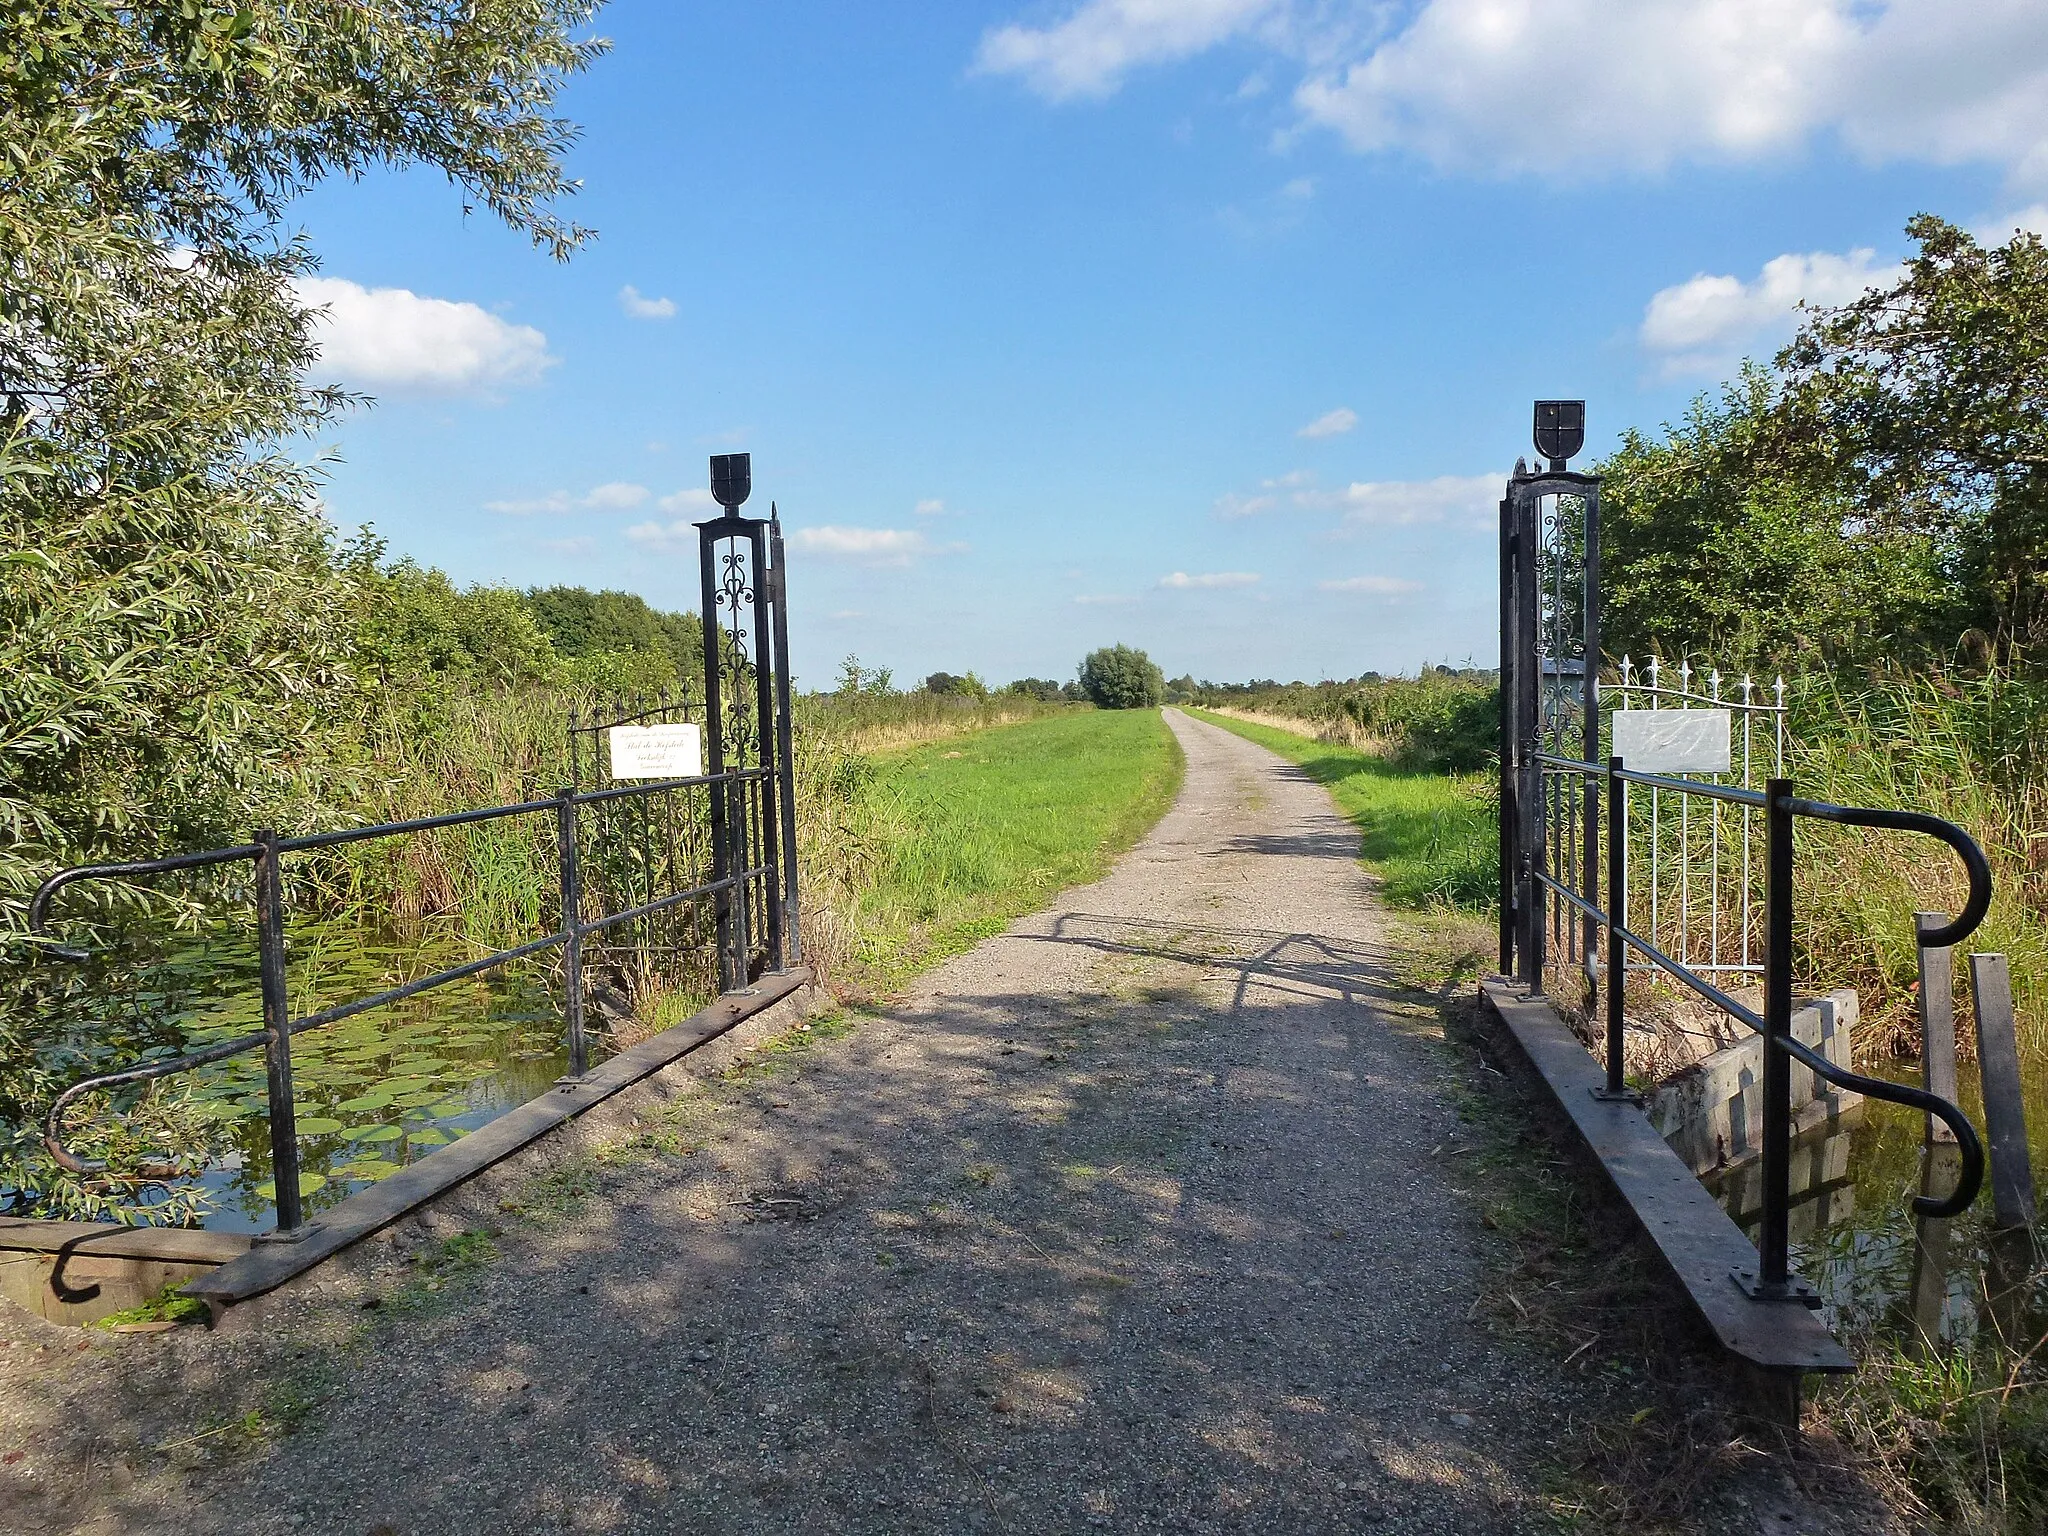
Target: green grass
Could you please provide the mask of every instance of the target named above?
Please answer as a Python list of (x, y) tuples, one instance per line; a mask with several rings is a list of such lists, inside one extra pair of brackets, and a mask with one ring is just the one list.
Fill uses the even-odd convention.
[(1384, 757), (1273, 728), (1196, 710), (1198, 717), (1285, 756), (1330, 790), (1342, 811), (1362, 829), (1362, 861), (1383, 880), (1383, 895), (1392, 904), (1416, 908), (1447, 907), (1474, 913), (1492, 910), (1497, 892), (1497, 826), (1485, 775), (1452, 775), (1399, 768)]
[(915, 972), (967, 948), (1041, 906), (1063, 888), (1095, 880), (1163, 814), (1179, 788), (1185, 761), (1158, 710), (1077, 712), (935, 742), (879, 759), (857, 831), (868, 850), (867, 868), (852, 897), (854, 978), (865, 988), (884, 991)]

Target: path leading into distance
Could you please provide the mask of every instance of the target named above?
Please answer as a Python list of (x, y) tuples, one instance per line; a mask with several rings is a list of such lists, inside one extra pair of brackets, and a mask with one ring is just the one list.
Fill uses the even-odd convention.
[(810, 1053), (801, 1072), (744, 1080), (706, 1108), (701, 1153), (621, 1167), (576, 1219), (500, 1235), (500, 1256), (452, 1311), (389, 1322), (296, 1432), (170, 1483), (156, 1473), (129, 1479), (88, 1530), (409, 1532), (1498, 1531), (1535, 1525), (1534, 1469), (1578, 1397), (1555, 1363), (1500, 1342), (1471, 1320), (1492, 1242), (1430, 1156), (1456, 1129), (1435, 1010), (1390, 979), (1385, 919), (1357, 862), (1358, 835), (1317, 784), (1263, 748), (1169, 711), (1189, 764), (1174, 808), (1109, 876), (932, 972), (880, 1016)]

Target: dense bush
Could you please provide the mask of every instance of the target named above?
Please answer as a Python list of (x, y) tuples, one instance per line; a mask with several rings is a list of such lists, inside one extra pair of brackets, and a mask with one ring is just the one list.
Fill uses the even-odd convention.
[(1370, 671), (1355, 679), (1315, 683), (1260, 681), (1243, 684), (1192, 683), (1187, 690), (1191, 702), (1261, 713), (1336, 729), (1334, 734), (1375, 744), (1403, 767), (1462, 774), (1483, 768), (1498, 755), (1498, 676), (1492, 670), (1425, 665), (1415, 679), (1389, 678)]
[(1143, 651), (1119, 644), (1091, 652), (1080, 665), (1079, 682), (1088, 699), (1100, 708), (1113, 709), (1153, 707), (1162, 702), (1165, 691), (1163, 672)]

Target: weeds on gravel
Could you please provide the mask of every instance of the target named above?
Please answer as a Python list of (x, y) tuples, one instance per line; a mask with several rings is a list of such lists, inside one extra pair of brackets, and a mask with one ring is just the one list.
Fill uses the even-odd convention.
[(1475, 998), (1442, 998), (1447, 1043), (1461, 1065), (1452, 1092), (1461, 1117), (1459, 1135), (1432, 1152), (1477, 1204), (1482, 1223), (1503, 1238), (1503, 1259), (1473, 1311), (1503, 1336), (1547, 1352), (1587, 1385), (1591, 1411), (1557, 1447), (1548, 1489), (1552, 1515), (1577, 1530), (1641, 1533), (1698, 1530), (1704, 1512), (1732, 1498), (1734, 1480), (1767, 1462), (1802, 1485), (1815, 1485), (1822, 1503), (1847, 1494), (1846, 1453), (1825, 1436), (1810, 1441), (1795, 1460), (1780, 1430), (1747, 1412), (1742, 1382), (1719, 1355), (1695, 1344), (1698, 1331), (1622, 1212), (1588, 1183), (1570, 1144)]
[(184, 1282), (173, 1280), (153, 1297), (139, 1305), (111, 1313), (91, 1326), (112, 1331), (127, 1326), (168, 1322), (182, 1324), (206, 1322), (208, 1311), (205, 1302), (179, 1294)]
[(1814, 1416), (1841, 1437), (1884, 1482), (1891, 1503), (1957, 1536), (1986, 1536), (2048, 1529), (2048, 1397), (2032, 1378), (2035, 1358), (1990, 1336), (1943, 1352), (1910, 1351), (1894, 1345), (1864, 1347), (1854, 1376), (1824, 1392)]
[(1290, 759), (1330, 790), (1342, 811), (1362, 829), (1362, 861), (1383, 879), (1382, 894), (1392, 904), (1413, 908), (1446, 908), (1473, 913), (1490, 911), (1497, 895), (1498, 834), (1490, 782), (1484, 774), (1452, 774), (1401, 767), (1389, 756), (1227, 716), (1198, 711), (1199, 717)]

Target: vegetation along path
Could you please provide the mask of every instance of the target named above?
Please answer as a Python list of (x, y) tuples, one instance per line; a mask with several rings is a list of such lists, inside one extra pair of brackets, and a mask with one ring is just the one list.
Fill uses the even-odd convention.
[[(940, 967), (853, 1031), (677, 1101), (640, 1158), (622, 1156), (536, 1189), (529, 1218), (458, 1238), (372, 1313), (339, 1283), (276, 1314), (300, 1354), (269, 1340), (255, 1409), (158, 1429), (155, 1452), (103, 1447), (92, 1466), (46, 1469), (52, 1502), (91, 1529), (261, 1532), (975, 1530), (1483, 1531), (1540, 1528), (1544, 1459), (1587, 1392), (1551, 1358), (1501, 1341), (1473, 1320), (1495, 1236), (1484, 1231), (1433, 1154), (1457, 1139), (1433, 1008), (1398, 987), (1356, 830), (1309, 777), (1253, 742), (1169, 712), (1188, 759), (1184, 791), (1156, 829), (1106, 877)], [(204, 1363), (235, 1340), (189, 1331), (133, 1343), (233, 1404), (241, 1373)]]

